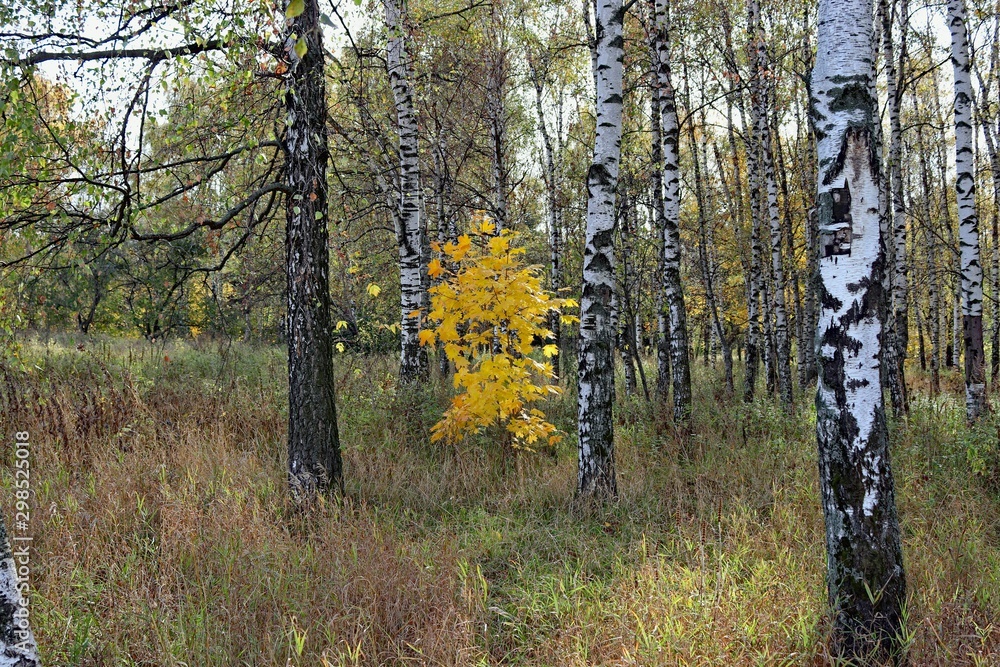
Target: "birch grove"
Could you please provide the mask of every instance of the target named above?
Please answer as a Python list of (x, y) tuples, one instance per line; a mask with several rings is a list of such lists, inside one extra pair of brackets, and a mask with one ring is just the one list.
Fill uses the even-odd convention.
[[(1000, 664), (1000, 562), (996, 390), (1000, 385), (1000, 0), (818, 0), (547, 0), (210, 3), (203, 0), (81, 0), (71, 3), (0, 3), (0, 422), (19, 436), (0, 483), (19, 508), (13, 525), (0, 522), (0, 667), (51, 664), (265, 664), (744, 664), (751, 654), (807, 664)], [(34, 539), (30, 570), (12, 551), (5, 527)]]

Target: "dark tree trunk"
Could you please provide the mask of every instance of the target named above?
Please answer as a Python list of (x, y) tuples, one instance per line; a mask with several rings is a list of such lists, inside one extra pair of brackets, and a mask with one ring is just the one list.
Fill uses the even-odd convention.
[(294, 46), (289, 51), (289, 70), (285, 96), (287, 127), (284, 142), (286, 157), (285, 179), (288, 189), (286, 206), (287, 332), (289, 364), (289, 482), (294, 496), (306, 498), (329, 488), (343, 489), (341, 461), (335, 403), (335, 387), (328, 271), (328, 226), (326, 166), (329, 158), (326, 127), (326, 101), (324, 77), (324, 55), (317, 0), (306, 0), (303, 12), (288, 23), (288, 35), (296, 34), (306, 48), (300, 59)]

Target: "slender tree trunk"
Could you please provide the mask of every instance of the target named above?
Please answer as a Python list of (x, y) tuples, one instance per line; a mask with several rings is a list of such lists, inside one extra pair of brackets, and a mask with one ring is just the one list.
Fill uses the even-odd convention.
[(679, 128), (674, 91), (670, 76), (669, 25), (667, 0), (654, 0), (655, 15), (653, 37), (656, 54), (657, 81), (653, 93), (659, 96), (660, 124), (662, 143), (664, 196), (663, 202), (664, 234), (663, 288), (669, 323), (670, 347), (670, 362), (673, 385), (673, 410), (675, 423), (684, 428), (689, 424), (691, 409), (691, 381), (688, 351), (688, 337), (685, 307), (681, 282), (680, 210), (679, 177)]
[(991, 98), (991, 85), (1000, 71), (1000, 21), (996, 21), (993, 30), (989, 74), (985, 82), (980, 73), (981, 100), (977, 108), (977, 119), (984, 136), (992, 174), (993, 192), (993, 212), (991, 230), (991, 284), (993, 300), (993, 314), (991, 330), (991, 377), (994, 388), (1000, 387), (1000, 319), (1000, 148), (997, 144), (1000, 140), (1000, 127), (996, 127), (984, 110)]
[[(818, 327), (819, 305), (819, 242), (818, 211), (814, 203), (808, 207), (805, 222), (806, 227), (807, 279), (805, 288), (806, 330), (809, 334), (806, 350), (807, 365), (806, 382), (811, 382), (817, 377), (818, 367), (814, 341), (814, 333)], [(818, 178), (817, 171), (817, 136), (814, 117), (807, 112), (806, 117), (805, 150), (805, 168), (799, 170), (803, 180), (802, 187), (804, 192), (815, 190)], [(804, 3), (802, 22), (802, 42), (803, 82), (805, 86), (807, 101), (811, 96), (810, 74), (813, 66), (813, 53), (810, 42), (809, 11), (810, 3)]]
[(755, 125), (766, 191), (767, 211), (770, 232), (771, 250), (771, 270), (774, 280), (772, 289), (773, 299), (770, 304), (774, 314), (774, 327), (773, 331), (775, 351), (773, 363), (782, 405), (787, 410), (792, 404), (792, 385), (789, 355), (788, 326), (785, 298), (784, 273), (782, 254), (782, 232), (779, 214), (768, 114), (768, 96), (765, 78), (768, 74), (767, 57), (758, 0), (749, 0), (748, 4), (750, 29), (756, 70), (752, 88)]
[(38, 667), (42, 664), (38, 654), (38, 648), (29, 625), (29, 609), (23, 597), (17, 574), (16, 553), (12, 551), (3, 517), (0, 515), (0, 667)]
[[(751, 86), (751, 127), (747, 150), (752, 222), (751, 235), (751, 282), (754, 291), (750, 301), (752, 307), (760, 313), (750, 317), (751, 338), (755, 324), (759, 322), (756, 346), (763, 361), (765, 388), (768, 395), (774, 395), (776, 374), (774, 340), (772, 324), (772, 302), (770, 284), (771, 264), (764, 264), (764, 248), (763, 233), (767, 211), (764, 198), (765, 187), (759, 127), (763, 110), (756, 83)], [(756, 66), (756, 55), (755, 40), (748, 44), (749, 56)], [(759, 79), (759, 73), (754, 72), (754, 80)], [(753, 10), (748, 3), (748, 12)], [(749, 26), (755, 25), (751, 19)]]
[(297, 48), (289, 51), (290, 64), (285, 93), (286, 129), (283, 146), (286, 154), (286, 232), (287, 304), (286, 327), (289, 362), (289, 413), (288, 458), (290, 487), (294, 496), (305, 501), (317, 492), (331, 488), (343, 489), (341, 460), (335, 403), (335, 385), (330, 308), (326, 168), (329, 157), (327, 141), (323, 46), (317, 0), (306, 0), (303, 12), (288, 23), (287, 33), (305, 41), (306, 50), (300, 59)]
[[(444, 131), (439, 128), (434, 154), (434, 167), (436, 174), (436, 186), (435, 191), (437, 214), (437, 242), (441, 248), (446, 243), (453, 240), (449, 233), (454, 224), (449, 210), (450, 194), (450, 180), (448, 172), (447, 151), (447, 141)], [(442, 345), (438, 344), (437, 352), (440, 377), (447, 377), (450, 372), (450, 363)]]
[(426, 314), (428, 302), (427, 289), (427, 222), (424, 214), (419, 161), (419, 138), (410, 77), (410, 62), (405, 42), (401, 0), (383, 0), (388, 37), (387, 66), (395, 105), (399, 146), (399, 199), (396, 231), (400, 262), (401, 302), (401, 338), (400, 381), (405, 384), (424, 379), (428, 376), (428, 362), (426, 350), (419, 342), (422, 314)]
[(956, 143), (956, 188), (959, 216), (959, 241), (961, 260), (961, 304), (964, 334), (967, 420), (974, 423), (988, 407), (986, 398), (985, 371), (982, 324), (983, 304), (983, 272), (980, 254), (979, 228), (975, 197), (975, 170), (973, 150), (972, 99), (967, 25), (964, 0), (948, 0), (948, 12), (951, 35), (955, 90), (954, 110)]
[(900, 0), (901, 25), (900, 67), (897, 75), (892, 37), (892, 11), (887, 0), (880, 0), (882, 24), (882, 47), (885, 59), (888, 103), (890, 122), (889, 179), (892, 206), (893, 262), (891, 301), (891, 314), (894, 339), (892, 366), (888, 370), (892, 380), (890, 387), (894, 415), (898, 417), (908, 411), (908, 403), (905, 376), (905, 362), (908, 345), (908, 296), (907, 292), (908, 270), (906, 251), (906, 224), (902, 170), (902, 134), (900, 118), (900, 110), (903, 97), (902, 83), (906, 58), (906, 31), (908, 15), (908, 0)]
[(931, 394), (936, 397), (940, 390), (940, 368), (941, 364), (940, 313), (940, 285), (937, 261), (938, 234), (935, 233), (930, 203), (931, 187), (929, 169), (927, 163), (925, 142), (923, 136), (922, 125), (918, 123), (916, 127), (917, 141), (917, 155), (919, 163), (923, 196), (924, 238), (924, 248), (926, 271), (928, 282), (928, 326), (931, 350), (930, 366), (931, 370)]
[(992, 250), (991, 259), (991, 283), (994, 302), (994, 314), (991, 329), (991, 376), (994, 387), (1000, 387), (1000, 322), (1000, 274), (1000, 154), (992, 130), (991, 123), (984, 119), (979, 123), (983, 130), (992, 171), (994, 200), (991, 233)]
[(731, 352), (719, 313), (718, 302), (714, 287), (713, 270), (710, 253), (710, 234), (708, 229), (706, 193), (701, 177), (701, 162), (699, 158), (699, 150), (692, 117), (687, 128), (693, 161), (693, 171), (699, 226), (699, 252), (705, 283), (706, 294), (714, 333), (720, 347), (723, 358), (727, 391), (731, 395), (734, 391), (733, 370)]
[(627, 194), (623, 194), (620, 198), (621, 203), (620, 210), (621, 263), (621, 278), (617, 303), (619, 307), (618, 338), (618, 345), (622, 360), (625, 379), (625, 396), (634, 396), (638, 387), (631, 340), (634, 329), (632, 301), (629, 295), (634, 293), (634, 283), (632, 279), (632, 266), (630, 259), (633, 253), (633, 236), (631, 224), (632, 207)]
[(788, 279), (791, 287), (795, 317), (796, 357), (797, 378), (800, 389), (804, 389), (808, 382), (806, 375), (807, 370), (806, 353), (809, 345), (802, 344), (810, 337), (805, 332), (804, 325), (805, 319), (800, 287), (800, 279), (796, 257), (794, 239), (794, 228), (790, 192), (788, 184), (787, 169), (779, 131), (780, 127), (777, 111), (777, 105), (772, 105), (772, 115), (773, 119), (772, 134), (774, 138), (774, 148), (782, 200), (782, 232), (789, 264)]
[(761, 321), (761, 299), (763, 290), (762, 259), (760, 236), (761, 221), (760, 190), (761, 189), (754, 141), (747, 146), (747, 158), (749, 177), (749, 191), (751, 218), (751, 235), (750, 242), (751, 250), (748, 298), (748, 330), (744, 397), (747, 402), (752, 400), (755, 392), (757, 375), (763, 357), (766, 356), (767, 344)]
[(921, 314), (921, 308), (919, 302), (914, 302), (914, 311), (916, 316), (918, 339), (918, 352), (921, 371), (926, 372), (927, 368), (926, 353), (924, 325), (923, 318)]
[[(545, 118), (543, 104), (543, 85), (542, 74), (529, 58), (532, 82), (535, 92), (535, 108), (544, 151), (545, 182), (547, 194), (548, 216), (548, 236), (550, 261), (549, 280), (549, 289), (553, 292), (558, 292), (561, 288), (561, 249), (562, 241), (560, 212), (558, 206), (558, 184), (553, 146)], [(561, 325), (559, 312), (554, 310), (549, 315), (549, 329), (552, 333), (554, 344), (561, 350)], [(560, 375), (561, 355), (557, 354), (552, 360), (556, 376)]]
[[(656, 73), (654, 70), (651, 100), (652, 154), (652, 172), (651, 185), (653, 192), (652, 198), (654, 210), (655, 228), (659, 236), (658, 251), (658, 301), (657, 318), (658, 330), (657, 353), (657, 367), (658, 371), (656, 390), (658, 396), (664, 404), (668, 400), (671, 380), (669, 323), (670, 319), (665, 275), (665, 268), (667, 241), (667, 231), (663, 192), (663, 158), (660, 103), (656, 85)], [(653, 48), (654, 61), (656, 52)]]
[(905, 581), (880, 371), (882, 277), (887, 260), (879, 216), (880, 178), (876, 126), (878, 116), (874, 89), (872, 0), (820, 0), (817, 60), (812, 76), (812, 113), (816, 119), (820, 173), (817, 202), (821, 237), (820, 284), (821, 306), (817, 345), (820, 371), (816, 402), (820, 477), (826, 529), (829, 604), (834, 608), (834, 653), (867, 664), (902, 660), (902, 608), (905, 601)]
[(612, 324), (612, 301), (614, 293), (614, 257), (615, 201), (621, 151), (623, 43), (623, 0), (599, 0), (596, 17), (596, 59), (595, 63), (597, 124), (593, 161), (587, 175), (588, 197), (580, 323), (578, 389), (579, 468), (577, 496), (600, 499), (617, 496), (614, 458), (613, 421), (614, 380), (613, 363), (614, 330)]
[(510, 223), (508, 217), (509, 168), (507, 162), (507, 129), (508, 117), (507, 102), (509, 67), (508, 62), (508, 51), (502, 14), (502, 0), (495, 0), (489, 4), (491, 10), (489, 23), (486, 30), (488, 42), (486, 54), (486, 63), (488, 70), (488, 79), (485, 93), (486, 113), (489, 129), (493, 195), (492, 210), (497, 233), (508, 228)]

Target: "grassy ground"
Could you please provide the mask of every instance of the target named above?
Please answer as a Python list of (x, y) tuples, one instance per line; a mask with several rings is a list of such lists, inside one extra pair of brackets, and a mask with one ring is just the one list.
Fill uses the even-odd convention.
[[(339, 356), (339, 407), (349, 497), (302, 513), (286, 500), (284, 467), (285, 365), (280, 349), (169, 344), (165, 349), (121, 341), (88, 341), (80, 348), (71, 343), (26, 346), (26, 369), (2, 372), (3, 433), (31, 432), (33, 491), (32, 622), (48, 665), (580, 665), (824, 665), (827, 661), (823, 537), (810, 395), (789, 418), (764, 399), (748, 407), (725, 397), (714, 373), (699, 366), (695, 375), (695, 436), (681, 447), (662, 418), (642, 399), (622, 398), (616, 408), (620, 502), (585, 516), (570, 503), (576, 475), (572, 436), (556, 452), (507, 460), (484, 441), (448, 448), (428, 445), (427, 434), (447, 396), (438, 384), (417, 395), (397, 397), (392, 365), (384, 359)], [(957, 394), (933, 400), (918, 391), (909, 421), (893, 424), (893, 453), (910, 596), (907, 609), (913, 665), (1000, 665), (1000, 498), (997, 494), (997, 430), (993, 422), (970, 434), (964, 426)], [(575, 403), (569, 394), (547, 405), (550, 418), (572, 435)], [(10, 451), (0, 476), (7, 518), (13, 482)]]

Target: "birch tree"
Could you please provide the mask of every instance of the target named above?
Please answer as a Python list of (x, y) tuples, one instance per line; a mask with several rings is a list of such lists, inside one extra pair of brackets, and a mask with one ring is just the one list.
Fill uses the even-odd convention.
[(293, 494), (303, 498), (330, 487), (342, 487), (342, 468), (337, 427), (330, 306), (326, 168), (329, 158), (326, 124), (326, 93), (324, 75), (324, 53), (317, 0), (289, 0), (286, 6), (287, 23), (285, 36), (289, 67), (285, 90), (286, 131), (283, 142), (286, 158), (286, 236), (287, 304), (286, 327), (289, 361), (289, 480)]
[(893, 254), (891, 282), (891, 322), (893, 334), (892, 341), (892, 366), (888, 369), (890, 380), (890, 391), (894, 413), (897, 417), (908, 410), (905, 377), (905, 362), (908, 344), (908, 269), (906, 247), (906, 212), (903, 198), (902, 163), (902, 132), (900, 115), (903, 96), (904, 68), (906, 61), (906, 32), (908, 17), (908, 1), (904, 0), (900, 2), (900, 20), (901, 30), (899, 68), (897, 73), (892, 36), (893, 12), (887, 0), (879, 0), (882, 28), (882, 47), (885, 60), (888, 106), (890, 126), (889, 171), (888, 176), (892, 215), (892, 242)]
[(410, 63), (404, 36), (402, 0), (384, 0), (385, 22), (388, 34), (387, 67), (395, 105), (398, 140), (398, 214), (396, 218), (401, 294), (401, 336), (400, 381), (406, 384), (427, 377), (428, 361), (426, 352), (419, 342), (421, 312), (426, 313), (428, 279), (427, 275), (428, 249), (427, 229), (421, 186), (419, 158), (419, 138), (410, 73)]
[(612, 303), (615, 285), (614, 258), (615, 202), (621, 150), (623, 46), (623, 6), (621, 0), (598, 0), (595, 19), (596, 58), (594, 62), (596, 84), (596, 135), (592, 162), (587, 175), (588, 196), (579, 333), (578, 416), (579, 451), (578, 496), (598, 499), (617, 496), (614, 458), (612, 403), (614, 398), (613, 352), (615, 333), (612, 323)]
[(966, 413), (969, 422), (975, 422), (987, 407), (985, 384), (985, 366), (982, 323), (983, 305), (983, 271), (981, 262), (978, 219), (976, 210), (975, 173), (973, 146), (972, 101), (967, 23), (964, 0), (948, 0), (948, 13), (951, 36), (951, 59), (953, 64), (955, 93), (954, 108), (956, 147), (956, 189), (959, 217), (959, 235), (961, 282), (961, 303), (965, 349)]
[[(781, 249), (782, 243), (782, 232), (778, 209), (777, 190), (771, 144), (771, 136), (767, 113), (768, 95), (765, 80), (768, 74), (767, 56), (758, 0), (749, 0), (748, 5), (751, 39), (751, 51), (754, 57), (755, 75), (752, 81), (753, 115), (760, 160), (760, 166), (765, 184), (766, 206), (771, 245), (771, 269), (773, 276), (774, 345), (776, 349), (773, 361), (782, 405), (787, 408), (792, 404), (792, 384), (789, 354), (788, 325), (784, 289), (784, 273)], [(770, 314), (765, 320), (770, 323)]]
[(671, 81), (668, 6), (666, 0), (654, 0), (653, 41), (655, 53), (656, 82), (653, 93), (658, 100), (662, 163), (663, 211), (662, 221), (663, 247), (662, 304), (666, 311), (667, 330), (669, 337), (669, 353), (673, 392), (673, 417), (678, 425), (687, 425), (691, 410), (691, 385), (686, 314), (680, 275), (681, 251), (679, 227), (680, 221), (679, 128), (674, 89)]
[(19, 584), (16, 564), (2, 515), (0, 515), (0, 667), (37, 667), (41, 664), (36, 643), (29, 625), (28, 607), (22, 596), (22, 590)]
[(820, 370), (816, 401), (820, 480), (826, 530), (829, 602), (834, 612), (834, 649), (837, 654), (866, 663), (899, 657), (905, 584), (880, 370), (882, 325), (880, 303), (886, 251), (881, 232), (877, 102), (874, 93), (872, 0), (820, 0), (817, 59), (812, 78), (812, 111), (816, 124), (819, 173), (817, 204), (820, 228), (820, 312), (817, 341)]
[[(549, 258), (549, 290), (557, 294), (562, 285), (562, 269), (561, 265), (562, 243), (562, 222), (558, 199), (559, 183), (553, 141), (546, 121), (543, 102), (544, 77), (551, 63), (551, 57), (545, 50), (540, 57), (534, 57), (529, 51), (528, 58), (529, 74), (535, 94), (535, 107), (538, 127), (542, 140), (544, 176), (547, 198)], [(552, 333), (557, 349), (561, 349), (561, 331), (559, 314), (553, 310), (549, 318), (549, 329)], [(561, 375), (560, 370), (561, 355), (557, 353), (552, 360), (557, 377)]]

